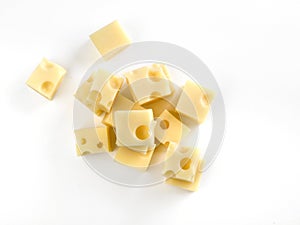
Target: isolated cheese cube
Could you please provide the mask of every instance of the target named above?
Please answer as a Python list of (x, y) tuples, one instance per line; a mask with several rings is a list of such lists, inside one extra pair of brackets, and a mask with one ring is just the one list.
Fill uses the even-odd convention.
[(161, 66), (158, 64), (154, 64), (151, 66), (145, 66), (127, 73), (125, 75), (127, 83), (135, 100), (142, 104), (153, 100), (159, 98), (167, 96), (172, 94), (172, 87), (170, 83), (168, 75), (166, 75), (165, 70), (166, 68)]
[(190, 118), (195, 121), (199, 124), (203, 122), (205, 119), (210, 109), (210, 104), (214, 96), (212, 91), (210, 91), (201, 87), (195, 83), (189, 80), (185, 83), (185, 84), (182, 92), (177, 104), (176, 109), (179, 113)]
[(44, 58), (31, 75), (29, 79), (27, 80), (26, 84), (34, 90), (36, 91), (45, 97), (50, 100), (52, 100), (63, 78), (66, 73), (66, 70), (62, 67), (52, 62), (51, 62)]
[(170, 178), (166, 180), (166, 183), (183, 189), (194, 192), (198, 190), (200, 180), (201, 176), (201, 169), (200, 171), (201, 166), (201, 162), (199, 162), (198, 165), (197, 171), (195, 177), (194, 182), (188, 182), (183, 180), (173, 179), (175, 178)]
[(135, 146), (139, 147), (154, 148), (155, 144), (154, 143), (154, 130), (155, 122), (154, 122), (152, 110), (148, 109), (146, 110), (132, 110), (116, 111), (114, 114), (114, 121), (117, 139), (117, 145), (127, 147), (134, 150), (139, 151), (139, 148), (134, 148)]
[(102, 55), (104, 55), (119, 47), (130, 44), (131, 41), (121, 26), (118, 21), (113, 21), (113, 22), (102, 28), (90, 35), (90, 39), (91, 39), (95, 46)]
[(123, 78), (112, 75), (108, 72), (106, 72), (102, 70), (98, 70), (94, 75), (94, 81), (90, 89), (90, 91), (87, 99), (89, 102), (93, 102), (99, 108), (103, 111), (108, 112), (110, 112), (111, 108), (116, 97), (123, 83)]
[(125, 97), (120, 93), (119, 93), (116, 98), (113, 104), (110, 112), (105, 114), (105, 115), (102, 121), (105, 124), (110, 126), (115, 127), (113, 120), (113, 116), (116, 111), (123, 110), (143, 110), (144, 108)]
[(182, 180), (188, 182), (194, 182), (198, 164), (199, 162), (199, 151), (190, 147), (184, 147), (180, 146), (175, 149), (174, 148), (168, 149), (167, 154), (167, 160), (166, 160), (164, 165), (163, 174), (168, 177), (172, 177), (174, 179)]
[(139, 169), (146, 170), (148, 167), (150, 163), (154, 150), (152, 149), (148, 150), (145, 154), (140, 152), (137, 152), (128, 148), (124, 147), (119, 147), (117, 150), (115, 157), (115, 161), (116, 161), (127, 166), (134, 167)]
[(155, 134), (156, 139), (162, 143), (164, 144), (167, 142), (172, 142), (179, 143), (183, 137), (185, 137), (190, 131), (190, 129), (168, 111), (164, 110), (162, 114), (156, 119)]
[(74, 97), (98, 116), (100, 116), (103, 112), (97, 104), (96, 106), (96, 102), (92, 102), (88, 100), (88, 96), (90, 92), (91, 86), (92, 86), (94, 81), (94, 78), (93, 73), (89, 78), (88, 80), (87, 80), (79, 87), (74, 95)]
[(115, 136), (114, 132), (111, 127), (105, 126), (100, 126), (102, 127), (92, 128), (87, 128), (76, 130), (75, 131), (76, 140), (77, 146), (77, 151), (79, 155), (82, 155), (90, 153), (95, 153), (108, 152), (112, 151), (115, 147)]

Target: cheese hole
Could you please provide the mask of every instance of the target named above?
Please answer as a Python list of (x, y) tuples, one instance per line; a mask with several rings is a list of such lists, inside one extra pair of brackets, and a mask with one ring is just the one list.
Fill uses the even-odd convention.
[(90, 83), (94, 81), (93, 77), (89, 77), (87, 80), (88, 83)]
[(173, 171), (169, 170), (165, 172), (164, 175), (168, 178), (170, 178), (174, 176), (175, 174)]
[(188, 170), (190, 167), (191, 163), (191, 159), (187, 158), (185, 158), (180, 161), (180, 165), (183, 170)]
[(41, 90), (46, 93), (51, 92), (54, 86), (52, 82), (46, 81), (47, 82), (43, 82), (41, 86)]
[(100, 141), (97, 145), (98, 148), (102, 148), (103, 147), (103, 143), (101, 142)]
[(168, 129), (169, 127), (169, 122), (166, 120), (162, 120), (160, 123), (160, 127), (163, 129)]
[(85, 138), (81, 138), (81, 145), (87, 144), (86, 143), (86, 139)]
[(114, 89), (119, 89), (119, 88), (121, 85), (121, 79), (116, 78), (118, 77), (113, 77), (109, 80), (110, 86)]
[(96, 109), (95, 112), (96, 115), (99, 116), (104, 112), (100, 109)]
[(136, 137), (140, 139), (140, 140), (144, 140), (148, 138), (150, 136), (149, 134), (149, 130), (148, 126), (144, 125), (141, 125), (143, 126), (140, 126), (136, 129), (135, 134), (136, 132)]
[(150, 70), (148, 74), (149, 79), (155, 82), (159, 81), (161, 77), (160, 72), (159, 71), (151, 70)]

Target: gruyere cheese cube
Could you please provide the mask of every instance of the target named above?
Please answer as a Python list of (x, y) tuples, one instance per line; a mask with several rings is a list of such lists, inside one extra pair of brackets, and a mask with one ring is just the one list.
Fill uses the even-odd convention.
[(115, 157), (115, 161), (128, 166), (133, 167), (140, 169), (145, 170), (147, 169), (150, 163), (154, 151), (155, 150), (151, 149), (146, 152), (146, 154), (139, 152), (137, 152), (128, 148), (124, 147), (119, 147), (117, 150)]
[(75, 131), (76, 140), (77, 146), (77, 153), (78, 155), (82, 155), (90, 153), (92, 154), (95, 153), (108, 152), (112, 151), (115, 147), (115, 140), (116, 140), (114, 132), (112, 128), (108, 126), (101, 126), (103, 127), (91, 128), (87, 128), (76, 130)]
[(31, 75), (29, 79), (27, 80), (26, 84), (34, 90), (36, 91), (43, 96), (50, 100), (52, 100), (63, 78), (66, 73), (66, 70), (62, 67), (52, 62), (51, 62), (44, 58)]
[(88, 80), (87, 80), (79, 87), (74, 95), (77, 100), (78, 100), (84, 105), (88, 108), (98, 116), (100, 116), (102, 113), (103, 112), (96, 103), (97, 102), (92, 102), (88, 100), (88, 96), (90, 92), (91, 87), (93, 84), (94, 78), (93, 73), (89, 78)]
[(153, 148), (155, 144), (154, 143), (154, 130), (155, 122), (153, 118), (153, 114), (151, 108), (146, 110), (132, 110), (116, 111), (114, 114), (114, 121), (117, 139), (117, 146), (123, 146), (128, 147), (135, 150), (134, 146), (143, 146), (149, 148)]
[(190, 131), (190, 129), (174, 116), (168, 111), (164, 110), (162, 114), (156, 119), (155, 134), (156, 139), (162, 143), (164, 144), (167, 142), (172, 142), (179, 143), (183, 137), (185, 137)]
[(201, 176), (201, 169), (200, 171), (201, 166), (201, 162), (199, 162), (197, 171), (195, 177), (194, 182), (188, 182), (183, 180), (173, 179), (175, 178), (170, 178), (166, 180), (166, 183), (183, 189), (194, 192), (198, 190), (200, 180)]
[(156, 64), (151, 65), (153, 66), (145, 66), (141, 68), (132, 71), (125, 74), (126, 79), (135, 101), (139, 101), (140, 105), (158, 98), (164, 97), (172, 94), (172, 87), (168, 78), (165, 72), (166, 68), (163, 69), (160, 65)]
[(168, 177), (173, 177), (171, 178), (190, 182), (194, 182), (198, 164), (199, 162), (199, 151), (190, 147), (184, 147), (180, 146), (175, 149), (173, 148), (168, 149), (167, 156), (167, 160), (166, 160), (164, 165), (163, 174)]
[(177, 104), (176, 109), (178, 112), (192, 119), (198, 123), (198, 124), (202, 123), (205, 119), (209, 111), (210, 107), (210, 102), (212, 101), (213, 97), (213, 92), (208, 90), (201, 87), (195, 83), (189, 80), (185, 83), (185, 84), (182, 92)]
[(113, 117), (115, 112), (121, 110), (143, 110), (144, 108), (125, 97), (120, 93), (119, 93), (116, 98), (113, 104), (110, 112), (105, 114), (105, 115), (102, 122), (107, 125), (114, 127), (115, 127)]
[(104, 55), (119, 47), (130, 44), (131, 41), (121, 26), (118, 21), (113, 21), (113, 22), (102, 28), (90, 35), (90, 38), (95, 46), (102, 55)]
[(101, 110), (106, 112), (110, 112), (111, 108), (116, 97), (123, 83), (123, 78), (112, 75), (108, 72), (102, 70), (98, 70), (94, 75), (94, 81), (90, 89), (90, 91), (87, 100), (90, 102), (94, 102)]

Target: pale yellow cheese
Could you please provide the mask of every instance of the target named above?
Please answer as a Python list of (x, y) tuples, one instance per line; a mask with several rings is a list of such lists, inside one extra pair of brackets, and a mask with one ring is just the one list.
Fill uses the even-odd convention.
[(137, 147), (143, 146), (148, 148), (153, 148), (155, 144), (154, 143), (154, 128), (155, 124), (153, 116), (153, 113), (151, 109), (145, 110), (130, 110), (116, 111), (114, 114), (114, 122), (116, 131), (117, 141), (117, 146), (124, 146), (139, 151), (139, 148), (135, 149), (134, 146), (139, 146)]
[(181, 146), (176, 148), (176, 150), (172, 149), (169, 149), (172, 151), (167, 151), (167, 160), (166, 160), (164, 165), (163, 174), (167, 176), (167, 177), (171, 177), (175, 179), (181, 180), (189, 182), (194, 182), (197, 169), (199, 161), (199, 151), (198, 149), (194, 149), (190, 147), (183, 147)]
[(77, 146), (77, 154), (80, 155), (92, 153), (97, 153), (113, 151), (115, 147), (115, 140), (116, 140), (114, 132), (109, 126), (100, 126), (102, 127), (92, 128), (87, 128), (76, 130), (75, 131), (76, 140)]
[(176, 109), (179, 113), (192, 119), (198, 123), (202, 123), (205, 119), (210, 109), (210, 104), (214, 96), (212, 91), (210, 91), (201, 87), (195, 83), (189, 80), (185, 83), (185, 84), (182, 92), (177, 104)]
[(127, 83), (135, 100), (142, 104), (153, 100), (159, 98), (167, 96), (172, 94), (172, 86), (169, 80), (168, 76), (165, 72), (166, 68), (161, 66), (157, 64), (153, 64), (152, 66), (145, 66), (127, 73), (125, 75)]
[(156, 123), (157, 121), (155, 128), (155, 136), (157, 140), (164, 144), (164, 143), (169, 142), (174, 142), (179, 143), (183, 137), (185, 137), (190, 131), (190, 129), (168, 111), (164, 110), (162, 114), (157, 118)]
[(52, 100), (63, 78), (66, 73), (66, 70), (62, 67), (52, 62), (51, 62), (44, 58), (42, 61), (33, 72), (30, 77), (27, 81), (26, 84), (34, 90), (38, 92), (40, 94), (50, 100)]
[(199, 186), (199, 184), (201, 176), (201, 172), (200, 170), (201, 166), (201, 162), (199, 162), (197, 171), (195, 177), (194, 182), (189, 182), (172, 178), (167, 179), (166, 182), (166, 183), (183, 189), (194, 192), (198, 190)]
[(151, 159), (150, 165), (154, 165), (153, 166), (164, 162), (166, 159), (166, 155), (169, 145), (169, 143), (165, 144), (159, 144), (154, 150), (154, 152)]
[(95, 74), (94, 77), (94, 81), (90, 89), (87, 99), (90, 102), (96, 103), (94, 104), (103, 111), (108, 112), (110, 112), (111, 108), (118, 93), (123, 83), (123, 78), (112, 75), (108, 72), (106, 72), (102, 70), (98, 70)]
[(124, 147), (119, 147), (117, 150), (115, 157), (115, 160), (120, 163), (128, 166), (133, 167), (140, 169), (145, 170), (147, 169), (151, 160), (154, 150), (148, 150), (145, 154), (140, 152), (137, 152), (128, 148)]
[(74, 95), (77, 100), (78, 100), (84, 105), (88, 108), (98, 116), (100, 116), (102, 113), (103, 112), (96, 103), (97, 102), (92, 102), (88, 100), (88, 96), (90, 92), (91, 86), (93, 85), (94, 79), (93, 73), (89, 78), (88, 80), (87, 80), (79, 87)]
[(91, 39), (95, 46), (102, 55), (104, 55), (119, 47), (130, 44), (131, 41), (121, 26), (118, 21), (113, 21), (113, 22), (102, 28), (90, 35), (90, 39)]
[(113, 120), (113, 116), (116, 111), (123, 110), (143, 110), (144, 108), (136, 104), (132, 101), (125, 97), (120, 93), (119, 93), (116, 98), (113, 104), (110, 112), (105, 114), (105, 115), (102, 122), (107, 125), (114, 127), (115, 127)]

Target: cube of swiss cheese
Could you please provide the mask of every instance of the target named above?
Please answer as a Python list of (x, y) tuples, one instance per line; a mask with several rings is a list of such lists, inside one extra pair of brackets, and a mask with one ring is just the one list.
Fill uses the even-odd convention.
[(66, 73), (66, 70), (60, 66), (52, 62), (51, 62), (44, 58), (31, 75), (29, 79), (27, 80), (26, 84), (34, 90), (41, 94), (43, 96), (50, 100), (52, 100), (63, 78)]
[(118, 21), (113, 21), (113, 22), (102, 28), (90, 35), (90, 39), (91, 39), (95, 46), (102, 55), (104, 55), (119, 47), (127, 45), (131, 42), (129, 38), (121, 26)]

